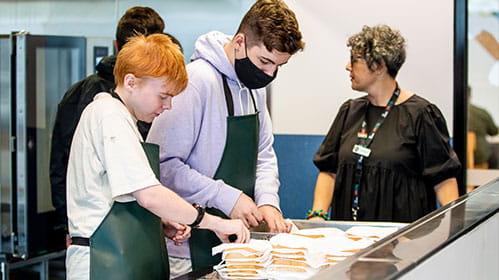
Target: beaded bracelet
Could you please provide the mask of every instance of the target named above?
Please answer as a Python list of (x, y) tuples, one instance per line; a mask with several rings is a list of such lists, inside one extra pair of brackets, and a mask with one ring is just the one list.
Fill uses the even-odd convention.
[(309, 210), (307, 211), (305, 219), (310, 219), (314, 217), (320, 217), (327, 221), (329, 218), (328, 213), (322, 209), (318, 210)]

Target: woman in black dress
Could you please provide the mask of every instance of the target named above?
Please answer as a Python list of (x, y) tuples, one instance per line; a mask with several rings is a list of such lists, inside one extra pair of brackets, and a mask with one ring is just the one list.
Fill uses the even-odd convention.
[(320, 170), (315, 189), (313, 212), (308, 217), (318, 219), (331, 205), (331, 218), (337, 220), (412, 222), (437, 208), (437, 199), (442, 206), (458, 198), (457, 182), (455, 178), (460, 168), (459, 160), (449, 144), (449, 136), (444, 117), (437, 107), (425, 99), (407, 90), (400, 88), (395, 78), (406, 57), (405, 41), (399, 32), (385, 25), (379, 25), (374, 27), (364, 26), (361, 32), (350, 37), (347, 44), (351, 49), (351, 58), (346, 67), (350, 74), (352, 90), (368, 93), (367, 95), (356, 99), (346, 101), (341, 107), (324, 141), (314, 157), (314, 163)]

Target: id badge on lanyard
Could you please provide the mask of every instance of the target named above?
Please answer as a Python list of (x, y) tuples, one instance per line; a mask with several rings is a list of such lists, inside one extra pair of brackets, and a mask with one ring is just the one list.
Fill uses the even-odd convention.
[(355, 144), (352, 150), (353, 153), (367, 158), (370, 154), (371, 153), (371, 149), (368, 148), (358, 144)]

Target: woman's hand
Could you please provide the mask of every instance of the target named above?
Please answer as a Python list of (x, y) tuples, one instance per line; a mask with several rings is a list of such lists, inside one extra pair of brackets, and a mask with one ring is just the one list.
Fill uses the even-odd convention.
[(314, 216), (316, 217), (313, 217), (307, 220), (309, 221), (320, 222), (322, 222), (327, 221), (323, 218), (318, 216)]
[(443, 206), (455, 200), (459, 197), (458, 190), (458, 186), (456, 178), (453, 177), (445, 180), (436, 185), (434, 188), (438, 200), (441, 206)]

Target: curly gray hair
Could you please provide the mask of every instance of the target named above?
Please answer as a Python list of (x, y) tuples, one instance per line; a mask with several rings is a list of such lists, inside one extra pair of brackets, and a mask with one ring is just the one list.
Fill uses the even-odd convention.
[(406, 57), (406, 49), (405, 40), (398, 30), (394, 30), (386, 25), (378, 25), (371, 27), (364, 24), (362, 31), (352, 36), (348, 39), (347, 46), (351, 48), (353, 54), (365, 56), (366, 61), (369, 68), (374, 71), (384, 60), (388, 73), (391, 77), (395, 78)]

